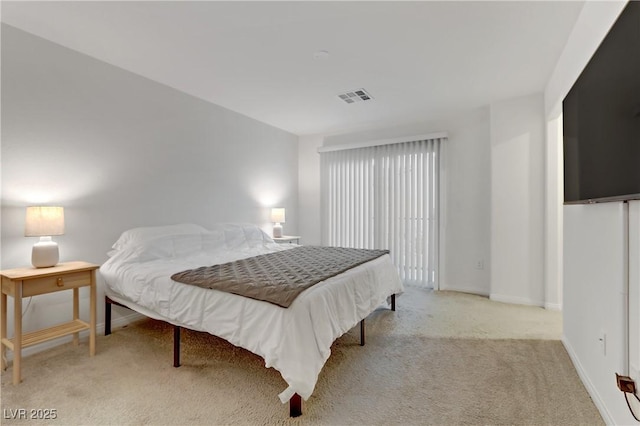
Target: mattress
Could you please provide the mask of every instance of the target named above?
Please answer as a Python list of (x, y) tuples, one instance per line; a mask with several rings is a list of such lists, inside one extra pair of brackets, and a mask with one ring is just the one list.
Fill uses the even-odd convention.
[(210, 333), (261, 356), (267, 368), (272, 367), (279, 371), (288, 386), (279, 396), (284, 404), (296, 393), (306, 400), (313, 393), (319, 373), (330, 355), (333, 342), (384, 303), (389, 296), (403, 292), (403, 287), (389, 255), (385, 255), (326, 280), (306, 290), (298, 296), (288, 309), (270, 303), (219, 291), (178, 283), (169, 279), (174, 273), (203, 266), (218, 264), (258, 255), (291, 249), (294, 245), (274, 243), (267, 235), (253, 225), (224, 224), (212, 230), (200, 230), (184, 234), (155, 236), (141, 243), (129, 244), (115, 244), (110, 259), (99, 269), (106, 284), (105, 293), (113, 299), (145, 315), (187, 328)]

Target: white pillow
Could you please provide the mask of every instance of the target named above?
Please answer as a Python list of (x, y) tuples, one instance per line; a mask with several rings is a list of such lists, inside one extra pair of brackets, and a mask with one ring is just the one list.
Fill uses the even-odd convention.
[(205, 251), (220, 250), (226, 248), (224, 230), (217, 228), (212, 229), (214, 230), (202, 234), (202, 249)]
[(120, 250), (145, 244), (150, 241), (160, 237), (186, 235), (196, 235), (209, 232), (200, 225), (185, 223), (187, 224), (181, 224), (162, 226), (134, 228), (123, 232), (117, 241), (113, 244), (112, 248), (116, 250)]
[(224, 241), (227, 249), (236, 249), (252, 247), (266, 243), (272, 243), (273, 241), (269, 235), (264, 232), (261, 228), (254, 224), (242, 223), (226, 223), (220, 224), (214, 229), (222, 232), (224, 236)]
[(157, 259), (165, 259), (185, 256), (195, 252), (201, 252), (203, 248), (203, 236), (200, 234), (183, 234), (179, 235), (170, 235), (157, 237), (135, 246), (127, 246), (127, 249), (134, 253), (134, 258), (140, 261), (147, 261)]

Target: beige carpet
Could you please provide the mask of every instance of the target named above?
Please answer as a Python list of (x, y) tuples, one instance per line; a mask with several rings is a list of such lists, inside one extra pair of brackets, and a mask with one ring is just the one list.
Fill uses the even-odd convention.
[[(25, 358), (23, 362), (23, 384), (11, 385), (11, 368), (2, 374), (2, 424), (132, 424), (171, 425), (254, 424), (548, 424), (603, 424), (602, 419), (580, 381), (560, 340), (560, 314), (539, 309), (491, 302), (482, 297), (446, 292), (436, 293), (410, 288), (398, 300), (398, 312), (378, 309), (367, 319), (367, 345), (360, 348), (357, 327), (336, 341), (312, 397), (305, 403), (303, 416), (294, 420), (288, 417), (288, 406), (280, 404), (276, 395), (287, 386), (275, 370), (265, 368), (261, 358), (210, 335), (188, 331), (183, 334), (183, 367), (172, 368), (172, 329), (161, 322), (146, 320), (98, 338), (98, 354), (88, 358), (86, 342), (78, 347), (68, 344)], [(53, 421), (24, 421), (7, 419), (7, 411), (18, 409), (57, 409), (57, 419)]]

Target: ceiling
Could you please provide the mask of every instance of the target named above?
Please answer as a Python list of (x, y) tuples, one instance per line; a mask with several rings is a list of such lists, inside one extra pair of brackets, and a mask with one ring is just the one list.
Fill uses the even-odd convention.
[[(584, 1), (474, 1), (308, 2), (304, 1), (160, 2), (16, 2), (2, 1), (2, 22), (177, 89), (298, 135), (327, 134), (393, 126), (440, 118), (509, 98), (543, 91), (583, 5)], [(364, 87), (371, 95), (373, 100), (348, 104), (337, 98), (339, 93)], [(316, 57), (319, 51), (329, 52), (323, 57)]]

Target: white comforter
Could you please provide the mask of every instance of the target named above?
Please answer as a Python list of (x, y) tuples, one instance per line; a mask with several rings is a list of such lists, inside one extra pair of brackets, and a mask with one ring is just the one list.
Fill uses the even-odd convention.
[(220, 244), (220, 236), (216, 244), (207, 244), (213, 237), (203, 232), (197, 239), (192, 235), (177, 242), (175, 236), (167, 243), (167, 238), (161, 238), (154, 242), (120, 249), (110, 253), (112, 257), (99, 269), (107, 285), (106, 294), (118, 301), (146, 315), (195, 330), (206, 331), (263, 357), (267, 367), (275, 367), (289, 386), (279, 396), (282, 402), (287, 402), (295, 392), (306, 400), (313, 392), (319, 373), (330, 354), (330, 348), (334, 340), (342, 335), (384, 302), (387, 297), (403, 291), (402, 284), (388, 254), (316, 285), (305, 291), (286, 309), (269, 303), (227, 293), (174, 282), (169, 277), (176, 272), (296, 247), (292, 245), (275, 244), (267, 237), (261, 241), (238, 244), (233, 242), (233, 251), (229, 249), (229, 233), (221, 237), (227, 244)]

